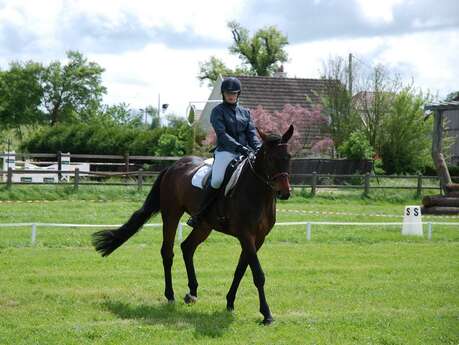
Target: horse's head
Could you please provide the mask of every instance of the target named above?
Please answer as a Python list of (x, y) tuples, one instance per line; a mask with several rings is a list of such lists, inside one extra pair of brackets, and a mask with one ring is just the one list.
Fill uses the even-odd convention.
[(263, 142), (262, 146), (257, 155), (257, 159), (262, 159), (263, 173), (267, 178), (269, 183), (279, 198), (285, 200), (289, 198), (291, 190), (289, 180), (290, 160), (291, 156), (288, 151), (288, 142), (292, 136), (295, 128), (291, 124), (287, 131), (282, 136), (275, 134), (266, 134), (257, 128), (257, 130)]

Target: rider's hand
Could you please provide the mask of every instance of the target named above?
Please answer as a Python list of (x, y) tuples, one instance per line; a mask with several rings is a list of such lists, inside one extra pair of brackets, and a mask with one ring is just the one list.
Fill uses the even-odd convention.
[(241, 145), (238, 149), (239, 153), (240, 153), (245, 156), (247, 156), (252, 152), (248, 147), (244, 146)]

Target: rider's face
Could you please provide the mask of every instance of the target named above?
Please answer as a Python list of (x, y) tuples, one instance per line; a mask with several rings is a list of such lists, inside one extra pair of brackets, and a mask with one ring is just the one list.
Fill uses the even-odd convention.
[(230, 92), (224, 91), (223, 94), (226, 101), (227, 102), (231, 104), (233, 104), (237, 102), (238, 93), (236, 92)]

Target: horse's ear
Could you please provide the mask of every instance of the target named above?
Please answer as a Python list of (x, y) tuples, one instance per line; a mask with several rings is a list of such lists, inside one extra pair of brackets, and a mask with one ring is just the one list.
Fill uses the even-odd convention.
[(290, 125), (290, 126), (287, 131), (283, 134), (282, 139), (282, 143), (287, 143), (293, 135), (294, 129), (293, 125)]
[(267, 136), (260, 128), (256, 127), (256, 129), (259, 135), (263, 141), (263, 142), (266, 141)]

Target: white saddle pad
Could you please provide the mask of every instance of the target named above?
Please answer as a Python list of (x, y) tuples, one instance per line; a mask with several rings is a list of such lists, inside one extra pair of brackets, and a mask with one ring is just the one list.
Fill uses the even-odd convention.
[(211, 171), (213, 162), (213, 158), (210, 158), (204, 161), (205, 165), (204, 165), (196, 171), (192, 178), (192, 185), (199, 188), (203, 189), (203, 182), (205, 178)]
[[(210, 173), (212, 169), (213, 158), (208, 158), (210, 159), (205, 160), (205, 165), (198, 169), (192, 178), (192, 185), (201, 189), (203, 189), (203, 182)], [(246, 162), (246, 158), (235, 170), (231, 176), (227, 185), (225, 189), (225, 197), (229, 193), (236, 184), (242, 170), (242, 169)]]

